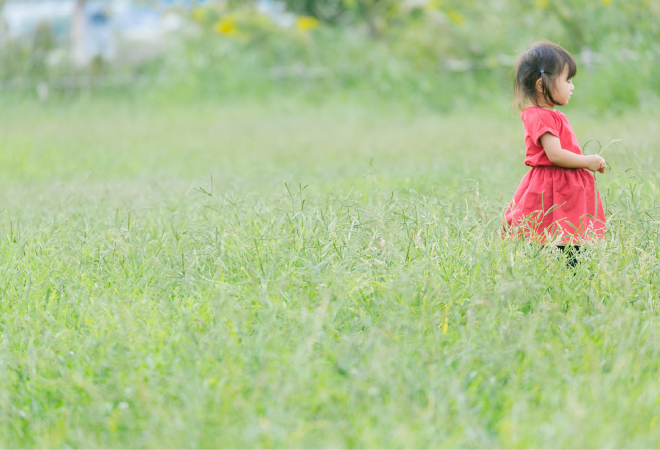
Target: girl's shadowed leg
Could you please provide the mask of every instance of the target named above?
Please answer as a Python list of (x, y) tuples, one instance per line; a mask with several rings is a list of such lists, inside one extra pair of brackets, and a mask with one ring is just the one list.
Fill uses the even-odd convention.
[(561, 251), (567, 255), (566, 265), (571, 268), (575, 268), (579, 262), (578, 257), (581, 252), (581, 247), (576, 245), (570, 246), (557, 246)]

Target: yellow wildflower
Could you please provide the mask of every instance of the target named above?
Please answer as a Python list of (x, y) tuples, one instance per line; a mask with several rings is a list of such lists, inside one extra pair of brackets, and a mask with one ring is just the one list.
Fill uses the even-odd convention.
[(319, 22), (316, 18), (308, 16), (301, 16), (296, 19), (296, 28), (300, 31), (305, 32), (312, 29), (317, 28), (319, 24)]
[(611, 3), (611, 1), (613, 0), (602, 0), (602, 3), (606, 5), (612, 4)]
[(230, 36), (237, 36), (238, 32), (237, 22), (235, 18), (231, 16), (226, 16), (221, 19), (214, 25), (214, 29), (218, 34)]
[(440, 5), (440, 0), (429, 0), (424, 6), (426, 10), (438, 9)]
[(547, 9), (548, 7), (548, 0), (536, 0), (535, 4), (536, 6), (537, 7), (541, 9)]
[(464, 25), (466, 22), (466, 18), (456, 11), (450, 9), (447, 13), (448, 18), (454, 23), (458, 25)]

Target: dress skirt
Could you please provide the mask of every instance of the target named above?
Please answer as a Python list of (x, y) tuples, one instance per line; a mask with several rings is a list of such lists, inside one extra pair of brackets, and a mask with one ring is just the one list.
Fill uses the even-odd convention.
[(522, 180), (505, 214), (505, 231), (507, 235), (542, 244), (563, 245), (580, 245), (586, 241), (600, 240), (605, 238), (605, 217), (599, 193), (596, 188), (594, 175), (586, 169), (568, 169), (555, 166), (536, 166), (531, 169)]

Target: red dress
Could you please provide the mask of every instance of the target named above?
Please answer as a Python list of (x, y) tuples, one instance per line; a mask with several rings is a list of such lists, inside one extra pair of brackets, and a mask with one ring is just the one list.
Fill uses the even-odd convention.
[(562, 148), (577, 154), (582, 154), (579, 144), (571, 127), (564, 114), (556, 110), (552, 111), (537, 107), (526, 107), (521, 114), (525, 131), (526, 156), (525, 165), (533, 167), (523, 178), (505, 214), (505, 227), (507, 232), (541, 244), (550, 243), (557, 245), (578, 245), (588, 240), (605, 239), (605, 218), (600, 196), (595, 186), (594, 175), (586, 169), (568, 169), (557, 166), (550, 162), (540, 142), (541, 138), (546, 132), (558, 137)]

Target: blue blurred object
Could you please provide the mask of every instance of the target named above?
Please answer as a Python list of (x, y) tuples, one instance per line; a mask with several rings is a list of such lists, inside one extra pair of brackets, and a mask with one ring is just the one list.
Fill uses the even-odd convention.
[[(213, 0), (154, 0), (143, 4), (139, 4), (132, 0), (89, 0), (85, 6), (85, 10), (89, 17), (90, 23), (99, 25), (109, 23), (111, 27), (121, 32), (125, 30), (137, 31), (136, 28), (152, 30), (161, 26), (160, 21), (163, 9), (174, 6), (189, 7), (208, 2)], [(76, 8), (77, 0), (7, 0), (0, 14), (6, 23), (10, 37), (16, 37), (27, 34), (34, 30), (41, 21), (49, 21), (56, 36), (63, 36), (69, 34), (71, 30), (71, 21)]]
[(115, 58), (116, 50), (113, 26), (109, 2), (98, 0), (89, 0), (82, 5), (82, 26), (83, 52), (78, 55), (80, 64), (86, 64), (92, 59), (96, 57), (100, 57), (106, 60), (111, 60)]

